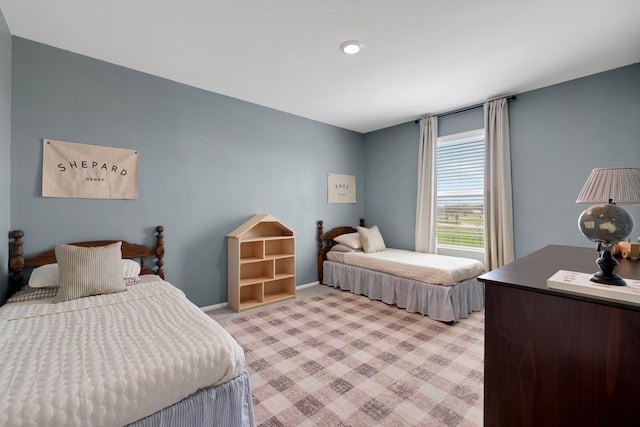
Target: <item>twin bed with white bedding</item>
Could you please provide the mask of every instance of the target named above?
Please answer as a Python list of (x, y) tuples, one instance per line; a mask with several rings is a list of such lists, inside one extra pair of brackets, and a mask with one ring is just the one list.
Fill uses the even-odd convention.
[[(109, 426), (175, 426), (253, 426), (253, 408), (248, 374), (244, 368), (244, 351), (231, 335), (187, 299), (183, 292), (162, 279), (162, 228), (158, 227), (160, 245), (152, 248), (117, 242), (84, 242), (76, 250), (85, 251), (67, 264), (59, 248), (25, 260), (22, 256), (21, 232), (14, 232), (11, 263), (13, 285), (22, 280), (22, 266), (34, 266), (58, 261), (60, 282), (37, 288), (26, 286), (0, 308), (0, 389), (0, 425)], [(126, 271), (117, 272), (124, 285), (119, 282), (115, 290), (108, 287), (58, 302), (65, 286), (79, 286), (70, 275), (88, 266), (96, 270), (95, 258), (87, 260), (85, 256), (110, 245), (121, 248), (123, 257), (157, 257), (157, 276), (141, 264), (142, 276), (125, 277)], [(83, 281), (75, 292), (86, 292)], [(88, 283), (95, 278), (82, 276)], [(110, 275), (101, 271), (100, 277)]]
[(372, 299), (395, 305), (410, 312), (417, 312), (443, 322), (455, 322), (484, 307), (484, 285), (476, 279), (484, 270), (483, 264), (476, 260), (464, 258), (422, 253), (398, 249), (387, 249), (376, 225), (367, 230), (362, 219), (359, 227), (344, 226), (335, 228), (325, 233), (322, 220), (317, 223), (317, 233), (319, 246), (318, 257), (318, 277), (320, 283), (367, 296)]

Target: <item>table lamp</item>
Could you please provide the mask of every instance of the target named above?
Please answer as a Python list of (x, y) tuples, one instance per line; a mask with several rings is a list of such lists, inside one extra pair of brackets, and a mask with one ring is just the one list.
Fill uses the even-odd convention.
[(615, 167), (611, 168), (598, 168), (592, 170), (575, 203), (600, 203), (584, 210), (580, 216), (578, 222), (579, 229), (589, 239), (597, 243), (600, 256), (596, 262), (601, 270), (590, 277), (591, 281), (602, 284), (621, 286), (626, 285), (625, 281), (618, 275), (613, 272), (618, 263), (612, 256), (612, 249), (615, 244), (626, 239), (634, 228), (634, 221), (632, 216), (624, 209), (616, 204), (640, 204), (640, 168)]

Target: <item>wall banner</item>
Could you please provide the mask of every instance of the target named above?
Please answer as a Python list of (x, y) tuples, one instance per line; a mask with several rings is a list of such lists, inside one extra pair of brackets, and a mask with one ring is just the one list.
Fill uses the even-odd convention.
[(134, 150), (44, 139), (43, 146), (42, 197), (88, 198), (97, 199), (138, 199), (138, 152)]
[(356, 203), (356, 177), (351, 175), (328, 174), (328, 203)]

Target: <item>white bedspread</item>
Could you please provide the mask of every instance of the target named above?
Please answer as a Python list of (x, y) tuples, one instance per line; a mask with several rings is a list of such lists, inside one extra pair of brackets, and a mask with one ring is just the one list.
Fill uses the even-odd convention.
[(478, 276), (484, 272), (484, 266), (480, 261), (464, 258), (416, 252), (399, 249), (387, 249), (383, 251), (370, 253), (358, 252), (337, 252), (329, 251), (327, 259), (337, 262), (383, 272), (397, 276), (408, 278), (428, 283), (450, 286), (462, 281)]
[(184, 398), (202, 388), (226, 382), (243, 372), (244, 351), (223, 328), (185, 298), (181, 291), (164, 281), (129, 286), (126, 292), (83, 298), (53, 305), (50, 299), (8, 304), (0, 308), (0, 426), (121, 426), (147, 416)]

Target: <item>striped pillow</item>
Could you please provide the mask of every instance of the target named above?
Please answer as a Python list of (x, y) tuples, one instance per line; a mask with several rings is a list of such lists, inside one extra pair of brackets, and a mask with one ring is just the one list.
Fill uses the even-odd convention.
[(87, 296), (118, 292), (126, 290), (122, 264), (121, 246), (122, 242), (116, 242), (108, 245), (96, 247), (85, 247), (70, 245), (56, 245), (55, 252), (60, 274), (58, 291), (52, 302), (56, 303), (71, 300)]

